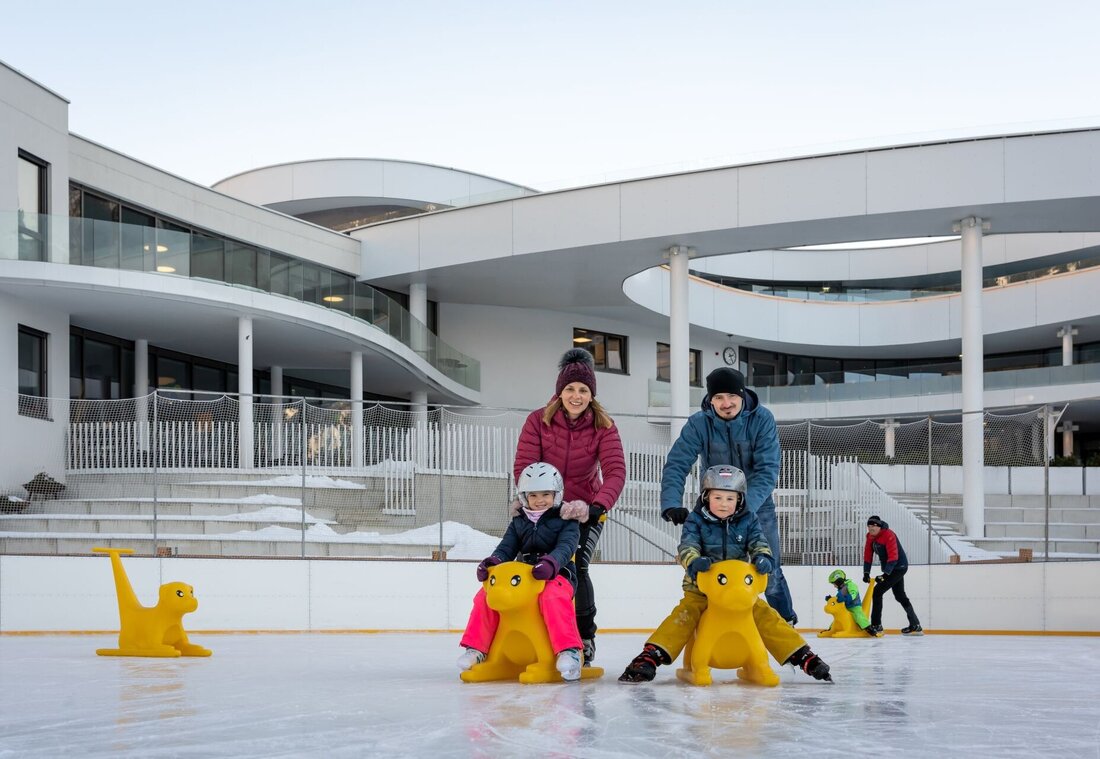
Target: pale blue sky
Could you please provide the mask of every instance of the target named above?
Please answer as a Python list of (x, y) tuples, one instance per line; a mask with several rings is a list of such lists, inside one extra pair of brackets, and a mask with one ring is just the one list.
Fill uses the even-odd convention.
[(6, 5), (0, 59), (70, 99), (70, 130), (174, 173), (207, 184), (247, 168), (307, 158), (362, 156), (417, 160), (467, 169), (544, 189), (789, 154), (975, 134), (1100, 125), (1100, 68), (1095, 53), (1100, 5), (1086, 0), (1030, 2), (801, 2), (522, 2), (436, 2), (193, 0), (186, 2), (39, 0)]

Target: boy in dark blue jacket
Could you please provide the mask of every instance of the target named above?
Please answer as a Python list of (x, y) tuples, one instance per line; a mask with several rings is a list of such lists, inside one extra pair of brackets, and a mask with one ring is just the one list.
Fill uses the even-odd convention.
[[(691, 637), (707, 604), (707, 597), (700, 591), (696, 581), (697, 573), (708, 571), (714, 562), (731, 559), (751, 562), (760, 574), (769, 574), (775, 567), (769, 545), (754, 514), (746, 506), (747, 483), (744, 473), (733, 466), (713, 466), (705, 472), (701, 485), (702, 500), (685, 520), (677, 558), (686, 571), (683, 582), (684, 598), (650, 637), (642, 651), (628, 666), (619, 679), (623, 682), (645, 682), (654, 679), (657, 666), (674, 662)], [(831, 680), (828, 665), (812, 652), (801, 636), (767, 603), (758, 597), (753, 608), (753, 617), (765, 647), (778, 662), (797, 666), (817, 680)]]

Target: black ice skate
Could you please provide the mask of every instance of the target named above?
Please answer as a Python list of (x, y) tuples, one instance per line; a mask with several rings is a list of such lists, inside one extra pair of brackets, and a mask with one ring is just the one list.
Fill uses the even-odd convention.
[(919, 623), (917, 624), (908, 626), (900, 630), (901, 634), (907, 636), (923, 636), (923, 628)]
[(584, 638), (582, 641), (582, 647), (584, 666), (591, 666), (591, 664), (594, 659), (596, 647), (594, 638)]
[(821, 658), (812, 652), (808, 645), (804, 645), (788, 658), (787, 663), (801, 669), (816, 680), (822, 680), (833, 683), (830, 673), (830, 668)]
[(671, 660), (668, 654), (658, 646), (647, 642), (640, 654), (633, 659), (619, 679), (620, 682), (648, 682), (654, 679), (657, 667), (661, 664), (670, 664)]

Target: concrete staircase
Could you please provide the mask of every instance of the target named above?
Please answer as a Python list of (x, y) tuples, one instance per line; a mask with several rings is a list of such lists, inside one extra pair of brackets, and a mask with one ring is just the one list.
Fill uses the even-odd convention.
[(159, 475), (155, 486), (151, 475), (71, 475), (67, 480), (66, 499), (30, 501), (22, 514), (0, 513), (0, 554), (86, 554), (96, 545), (132, 548), (140, 554), (203, 556), (429, 557), (439, 548), (438, 535), (418, 538), (398, 535), (418, 526), (415, 513), (388, 513), (384, 483), (372, 477), (341, 477), (335, 487), (274, 484), (269, 473), (250, 475), (229, 473), (216, 480), (207, 473)]
[[(1021, 548), (1031, 549), (1036, 557), (1045, 556), (1048, 546), (1051, 558), (1095, 558), (1100, 555), (1100, 496), (1050, 495), (1049, 534), (1044, 495), (1001, 495), (989, 494), (985, 502), (985, 537), (965, 539), (974, 546), (990, 552), (1007, 556), (1015, 556)], [(963, 509), (961, 495), (933, 494), (932, 499), (932, 525), (944, 535), (962, 535)], [(924, 494), (903, 494), (891, 495), (907, 507), (924, 523), (928, 522), (928, 496)]]

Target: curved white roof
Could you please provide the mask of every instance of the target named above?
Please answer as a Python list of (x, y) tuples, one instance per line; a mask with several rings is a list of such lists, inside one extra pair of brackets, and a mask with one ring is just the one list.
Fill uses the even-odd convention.
[[(1095, 233), (1100, 227), (1100, 129), (985, 138), (869, 150), (692, 172), (561, 191), (375, 224), (352, 233), (364, 243), (364, 276), (380, 286), (401, 288), (414, 279), (427, 283), (435, 298), (443, 301), (552, 308), (630, 307), (622, 285), (628, 277), (660, 264), (670, 245), (689, 246), (697, 258), (838, 242), (952, 235), (955, 222), (972, 215), (990, 222), (992, 234)], [(905, 247), (880, 251), (882, 257), (910, 256)], [(718, 332), (741, 333), (737, 324), (716, 324)], [(781, 312), (793, 318), (795, 303)]]
[(369, 158), (333, 158), (284, 163), (250, 170), (223, 179), (213, 185), (214, 189), (254, 204), (266, 206), (291, 215), (362, 205), (395, 205), (430, 210), (434, 207), (452, 207), (537, 193), (530, 188), (467, 171), (418, 162)]

